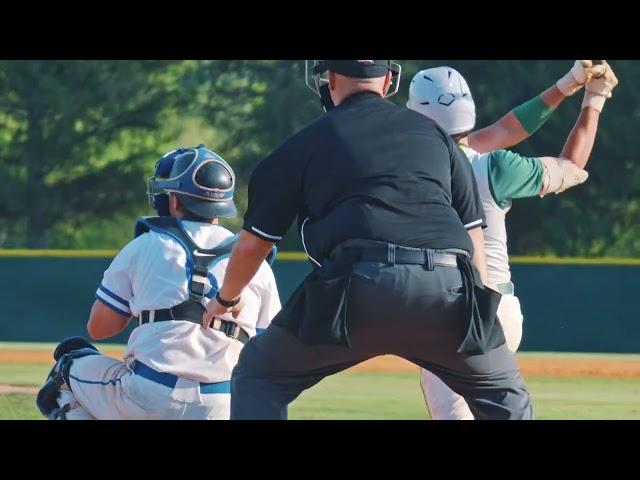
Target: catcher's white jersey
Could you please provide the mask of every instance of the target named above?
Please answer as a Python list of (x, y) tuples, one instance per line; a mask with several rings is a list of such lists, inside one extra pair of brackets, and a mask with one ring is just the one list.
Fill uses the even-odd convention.
[[(200, 324), (178, 320), (147, 323), (134, 329), (128, 341), (124, 362), (104, 355), (92, 355), (74, 359), (69, 371), (70, 389), (65, 385), (58, 400), (59, 407), (69, 404), (68, 419), (228, 419), (230, 414), (230, 378), (243, 344), (219, 331), (202, 328)], [(174, 239), (163, 233), (147, 232), (132, 241), (118, 254), (104, 274), (103, 280), (96, 294), (98, 300), (123, 316), (137, 315), (142, 311), (169, 308), (188, 299), (186, 263), (186, 253)], [(267, 326), (280, 308), (280, 302), (272, 270), (265, 261), (242, 294), (246, 305), (236, 321), (252, 336)], [(213, 248), (233, 234), (218, 225), (184, 221), (182, 226), (198, 246), (204, 249)], [(209, 271), (209, 286), (204, 290), (208, 298), (213, 297), (223, 279), (229, 257), (220, 259)]]
[[(174, 306), (188, 299), (186, 264), (187, 258), (184, 249), (169, 235), (153, 232), (147, 232), (132, 241), (122, 249), (105, 272), (102, 282), (96, 293), (96, 298), (120, 314), (137, 316), (141, 311), (164, 309)], [(208, 383), (229, 380), (243, 345), (218, 330), (204, 329), (198, 324), (188, 321), (164, 321), (145, 324), (134, 329), (129, 338), (124, 360), (129, 364), (135, 359), (160, 372), (166, 372), (185, 379)], [(274, 275), (268, 264), (264, 261), (259, 270), (243, 293), (245, 307), (235, 321), (252, 336), (260, 329), (265, 329), (281, 307)], [(199, 247), (206, 249), (213, 248), (234, 234), (221, 226), (197, 222), (183, 221), (184, 228)], [(222, 284), (229, 258), (223, 258), (210, 270), (209, 279), (210, 286), (205, 289), (206, 301), (214, 296), (218, 286)], [(232, 320), (231, 314), (222, 318)]]

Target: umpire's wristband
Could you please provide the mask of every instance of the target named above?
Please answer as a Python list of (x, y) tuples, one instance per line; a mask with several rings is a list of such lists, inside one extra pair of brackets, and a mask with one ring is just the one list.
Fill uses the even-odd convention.
[(217, 292), (215, 298), (218, 303), (223, 306), (227, 308), (233, 307), (237, 305), (240, 301), (240, 297), (234, 300), (229, 301), (225, 300), (220, 297), (219, 292)]

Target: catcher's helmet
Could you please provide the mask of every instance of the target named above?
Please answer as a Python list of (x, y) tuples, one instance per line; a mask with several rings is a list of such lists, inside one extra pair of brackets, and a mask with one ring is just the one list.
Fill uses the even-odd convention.
[(229, 218), (237, 216), (237, 210), (233, 200), (235, 185), (235, 175), (230, 166), (218, 155), (201, 144), (194, 148), (181, 148), (168, 153), (158, 160), (154, 174), (147, 182), (147, 192), (150, 206), (163, 216), (169, 215), (168, 200), (168, 192), (177, 194), (186, 210), (200, 217), (206, 218), (223, 217)]
[(474, 101), (467, 83), (463, 76), (453, 68), (443, 66), (423, 70), (417, 73), (412, 80), (409, 91), (409, 100), (405, 106), (430, 118), (440, 125), (449, 135), (453, 135), (470, 131), (474, 128), (476, 118)]

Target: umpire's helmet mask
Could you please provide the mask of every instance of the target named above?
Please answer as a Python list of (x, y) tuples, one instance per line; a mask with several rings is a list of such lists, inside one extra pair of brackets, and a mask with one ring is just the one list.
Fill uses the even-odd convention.
[(385, 76), (390, 70), (393, 77), (392, 86), (384, 97), (387, 98), (397, 94), (400, 85), (401, 69), (401, 65), (390, 60), (305, 60), (305, 84), (317, 95), (322, 97), (323, 93), (323, 88), (328, 88), (328, 73), (330, 70), (349, 77), (360, 78), (372, 78)]
[(182, 148), (168, 153), (157, 162), (154, 176), (149, 178), (147, 191), (150, 205), (161, 215), (169, 215), (168, 202), (168, 194), (173, 193), (177, 194), (186, 210), (197, 216), (205, 218), (229, 218), (237, 216), (237, 210), (233, 200), (235, 185), (235, 176), (233, 171), (224, 159), (201, 144), (194, 148)]

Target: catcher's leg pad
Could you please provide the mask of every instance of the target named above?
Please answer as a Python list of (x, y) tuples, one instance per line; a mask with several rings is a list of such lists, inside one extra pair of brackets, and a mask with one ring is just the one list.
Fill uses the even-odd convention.
[(57, 419), (64, 418), (65, 406), (60, 406), (57, 401), (60, 393), (60, 388), (66, 385), (71, 390), (69, 378), (69, 371), (74, 359), (90, 355), (100, 354), (97, 348), (92, 345), (87, 341), (80, 337), (72, 337), (62, 341), (54, 351), (54, 358), (56, 362), (49, 374), (45, 383), (36, 396), (36, 404), (41, 413), (46, 417), (50, 419)]

